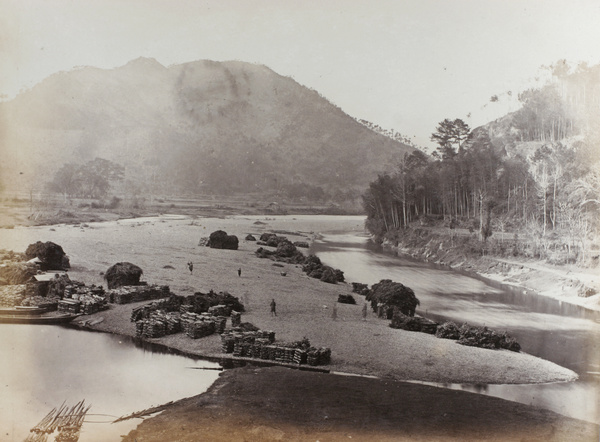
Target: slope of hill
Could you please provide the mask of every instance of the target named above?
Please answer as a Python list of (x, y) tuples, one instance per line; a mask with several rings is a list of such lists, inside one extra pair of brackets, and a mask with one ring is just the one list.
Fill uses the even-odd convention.
[(315, 92), (263, 66), (240, 62), (197, 61), (166, 68), (153, 59), (138, 58), (119, 68), (108, 70), (87, 67), (55, 74), (13, 100), (0, 105), (0, 137), (5, 167), (3, 175), (10, 185), (10, 175), (18, 170), (40, 182), (47, 181), (59, 167), (68, 162), (80, 163), (99, 157), (122, 164), (126, 169), (127, 176), (142, 184), (154, 183), (174, 191), (195, 192), (268, 192), (282, 190), (291, 185), (301, 183), (321, 187), (330, 194), (353, 191), (360, 193), (379, 172), (396, 163), (396, 158), (413, 148), (376, 133), (363, 126)]

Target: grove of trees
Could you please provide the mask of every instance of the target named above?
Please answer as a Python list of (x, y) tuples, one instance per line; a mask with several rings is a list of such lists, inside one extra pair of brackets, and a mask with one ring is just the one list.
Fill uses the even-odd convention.
[(479, 233), (479, 237), (483, 242), (496, 231), (508, 229), (524, 233), (528, 239), (535, 239), (544, 244), (562, 244), (570, 250), (573, 245), (585, 252), (590, 240), (597, 237), (600, 203), (600, 126), (600, 83), (589, 78), (600, 78), (600, 66), (584, 69), (580, 66), (572, 77), (559, 70), (560, 77), (542, 89), (528, 91), (522, 98), (523, 108), (508, 117), (500, 137), (490, 125), (471, 130), (461, 119), (446, 119), (440, 123), (430, 138), (439, 145), (431, 158), (419, 151), (404, 155), (393, 174), (380, 174), (363, 195), (363, 205), (368, 217), (365, 225), (375, 235), (383, 239), (388, 233), (401, 231), (417, 219), (442, 217), (451, 229), (459, 224)]

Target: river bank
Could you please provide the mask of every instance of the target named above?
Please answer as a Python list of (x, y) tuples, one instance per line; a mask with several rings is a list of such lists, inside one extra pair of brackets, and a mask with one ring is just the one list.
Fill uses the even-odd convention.
[(167, 440), (190, 441), (338, 441), (345, 440), (374, 441), (430, 441), (434, 440), (479, 441), (573, 441), (597, 441), (599, 433), (598, 425), (564, 417), (549, 411), (481, 395), (389, 380), (381, 380), (303, 372), (278, 368), (255, 368), (248, 367), (225, 372), (205, 394), (177, 402), (160, 414), (145, 421), (122, 440), (126, 442), (161, 442)]
[(542, 260), (528, 259), (521, 257), (501, 257), (490, 255), (477, 255), (467, 252), (458, 245), (458, 238), (467, 238), (470, 234), (466, 229), (455, 229), (450, 233), (445, 233), (439, 229), (417, 229), (413, 234), (409, 234), (405, 239), (401, 238), (399, 244), (383, 243), (383, 249), (396, 253), (402, 254), (421, 261), (428, 262), (473, 274), (510, 286), (521, 288), (526, 292), (533, 293), (590, 309), (596, 311), (600, 311), (600, 270), (596, 268), (582, 268), (573, 264), (555, 265)]
[[(335, 321), (331, 313), (339, 294), (350, 294), (350, 284), (332, 285), (307, 277), (298, 266), (285, 264), (283, 268), (273, 266), (273, 262), (255, 257), (256, 243), (242, 240), (238, 251), (216, 250), (198, 246), (199, 239), (220, 228), (243, 239), (249, 233), (257, 235), (266, 231), (276, 231), (294, 240), (310, 240), (319, 231), (362, 231), (362, 218), (268, 217), (242, 217), (218, 219), (178, 217), (174, 216), (72, 226), (62, 225), (10, 229), (0, 232), (3, 246), (22, 251), (30, 242), (50, 240), (62, 245), (74, 265), (70, 273), (72, 279), (97, 284), (103, 283), (100, 273), (116, 261), (129, 261), (141, 266), (148, 283), (168, 284), (175, 294), (191, 294), (195, 291), (226, 291), (240, 298), (248, 308), (242, 319), (263, 329), (276, 331), (278, 341), (294, 341), (306, 336), (314, 345), (332, 347), (333, 362), (328, 368), (334, 371), (378, 376), (386, 382), (406, 380), (464, 383), (515, 383), (565, 381), (572, 380), (577, 376), (572, 371), (530, 355), (465, 347), (427, 335), (388, 328), (388, 323), (370, 315), (364, 322), (361, 315), (362, 299), (356, 306), (339, 304)], [(133, 336), (136, 329), (129, 319), (135, 304), (118, 306), (84, 319), (104, 319), (93, 328), (100, 331)], [(180, 334), (151, 340), (196, 356), (219, 356), (220, 341), (217, 335), (195, 341)], [(336, 393), (340, 410), (355, 406), (342, 392), (345, 385), (338, 376), (329, 375), (328, 382)], [(282, 401), (290, 394), (282, 380), (272, 378), (271, 383), (282, 387), (265, 398), (267, 403)], [(300, 409), (315, 410), (318, 402), (307, 401), (302, 405), (287, 403), (285, 413), (292, 415)], [(223, 379), (240, 378), (240, 383), (252, 382), (237, 369)], [(269, 301), (277, 299), (278, 317), (271, 317), (269, 310)], [(431, 404), (428, 387), (422, 386), (420, 401)], [(305, 388), (307, 399), (321, 393), (309, 383)], [(373, 399), (373, 413), (385, 415), (388, 411)], [(195, 263), (193, 274), (188, 271), (186, 264), (190, 260)], [(196, 440), (193, 431), (179, 440)], [(566, 418), (554, 414), (554, 425)], [(465, 405), (471, 402), (471, 396), (456, 405)], [(293, 371), (299, 380), (303, 379), (304, 373)], [(265, 414), (272, 411), (268, 406), (261, 408)], [(232, 399), (225, 388), (222, 396)], [(382, 403), (388, 405), (402, 395)], [(266, 368), (263, 373), (280, 373)], [(447, 392), (448, 398), (455, 397), (453, 392)], [(241, 276), (237, 275), (237, 268), (242, 268)], [(186, 411), (174, 408), (174, 413)], [(264, 375), (266, 383), (271, 375)]]

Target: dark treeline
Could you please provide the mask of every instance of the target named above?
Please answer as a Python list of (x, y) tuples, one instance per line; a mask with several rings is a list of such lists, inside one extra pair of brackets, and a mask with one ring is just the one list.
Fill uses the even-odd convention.
[(363, 204), (368, 216), (367, 227), (378, 238), (392, 237), (415, 221), (436, 218), (444, 219), (449, 227), (462, 226), (478, 232), (483, 242), (495, 231), (511, 230), (525, 233), (528, 239), (548, 240), (584, 248), (597, 231), (600, 188), (600, 165), (597, 153), (599, 144), (600, 67), (580, 66), (576, 72), (570, 74), (559, 66), (554, 68), (553, 83), (540, 89), (530, 90), (520, 96), (523, 105), (520, 111), (472, 131), (464, 121), (447, 119), (439, 123), (431, 138), (439, 146), (431, 157), (419, 151), (404, 155), (392, 174), (380, 174), (363, 195)]

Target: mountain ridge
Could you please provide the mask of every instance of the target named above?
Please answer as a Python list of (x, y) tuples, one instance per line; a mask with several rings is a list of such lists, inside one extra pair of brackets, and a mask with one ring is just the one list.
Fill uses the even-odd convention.
[[(13, 166), (30, 168), (30, 173), (47, 180), (65, 162), (83, 162), (94, 157), (101, 157), (124, 165), (132, 178), (147, 186), (149, 176), (172, 176), (168, 180), (172, 189), (187, 192), (208, 191), (222, 193), (257, 191), (264, 192), (278, 191), (292, 184), (300, 182), (324, 188), (330, 194), (352, 190), (359, 193), (379, 171), (387, 169), (404, 153), (414, 148), (390, 139), (365, 127), (316, 92), (301, 85), (291, 78), (282, 76), (265, 66), (238, 61), (221, 62), (202, 60), (165, 67), (154, 59), (140, 57), (114, 69), (86, 67), (54, 74), (8, 102), (0, 103), (1, 138), (4, 155)], [(44, 156), (46, 161), (39, 161), (38, 155)]]

